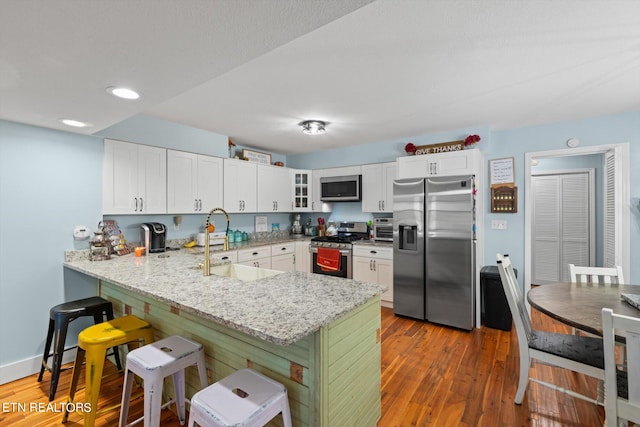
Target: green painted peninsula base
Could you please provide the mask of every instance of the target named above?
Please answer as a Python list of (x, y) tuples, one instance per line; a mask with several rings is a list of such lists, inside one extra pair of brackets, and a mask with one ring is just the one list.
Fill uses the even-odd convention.
[[(250, 367), (287, 386), (294, 426), (376, 426), (381, 413), (380, 386), (381, 378), (380, 297), (376, 297), (314, 333), (288, 346), (277, 345), (243, 333), (197, 315), (105, 281), (100, 281), (100, 295), (112, 302), (117, 315), (133, 314), (151, 323), (157, 339), (177, 334), (201, 343), (205, 346), (207, 370), (210, 384), (241, 368)], [(196, 367), (187, 369), (187, 397), (191, 397), (200, 388)], [(163, 391), (169, 396), (174, 390), (168, 377)], [(283, 425), (279, 415), (269, 425)]]

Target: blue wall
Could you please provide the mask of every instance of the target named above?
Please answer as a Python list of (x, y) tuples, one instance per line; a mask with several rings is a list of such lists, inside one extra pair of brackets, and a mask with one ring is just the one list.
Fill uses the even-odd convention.
[[(75, 225), (95, 226), (102, 217), (101, 210), (102, 142), (100, 138), (80, 135), (0, 121), (0, 366), (31, 357), (42, 352), (51, 306), (70, 298), (78, 298), (95, 294), (95, 285), (83, 286), (70, 285), (67, 289), (63, 284), (63, 251), (75, 248), (72, 233)], [(84, 323), (79, 320), (72, 331), (78, 331)]]
[[(227, 137), (142, 116), (138, 116), (101, 132), (100, 136), (85, 136), (3, 121), (0, 124), (0, 371), (22, 360), (39, 358), (45, 337), (49, 308), (62, 301), (81, 297), (95, 292), (95, 283), (71, 271), (65, 271), (61, 266), (64, 251), (87, 246), (72, 239), (72, 232), (75, 225), (86, 225), (94, 229), (101, 217), (102, 136), (110, 138), (227, 157)], [(584, 120), (499, 131), (481, 127), (406, 138), (303, 155), (273, 156), (274, 161), (284, 161), (288, 167), (311, 169), (390, 161), (404, 154), (403, 147), (409, 140), (417, 145), (462, 139), (469, 134), (478, 134), (483, 138), (478, 147), (487, 159), (515, 157), (516, 185), (524, 192), (524, 156), (526, 152), (564, 149), (568, 138), (580, 138), (582, 146), (630, 142), (632, 216), (631, 233), (631, 282), (640, 282), (640, 256), (640, 211), (637, 206), (640, 197), (640, 111)], [(485, 264), (494, 264), (495, 252), (510, 253), (517, 269), (524, 269), (524, 197), (519, 197), (518, 214), (486, 214)], [(163, 222), (169, 227), (169, 238), (189, 237), (199, 231), (205, 215), (184, 215), (180, 230), (173, 230), (173, 215), (152, 216), (114, 216), (125, 231), (127, 239), (133, 240), (139, 237), (139, 223), (149, 221)], [(359, 203), (338, 204), (330, 216), (335, 219), (367, 220), (371, 214), (361, 214)], [(255, 214), (236, 215), (232, 219), (232, 228), (251, 232)], [(487, 227), (493, 219), (508, 219), (508, 230), (492, 230)], [(269, 223), (291, 224), (289, 214), (269, 215)], [(77, 328), (84, 327), (79, 319)]]

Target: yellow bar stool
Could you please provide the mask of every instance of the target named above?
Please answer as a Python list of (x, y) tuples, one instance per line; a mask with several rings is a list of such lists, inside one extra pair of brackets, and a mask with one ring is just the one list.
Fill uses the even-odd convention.
[[(134, 315), (129, 315), (88, 327), (81, 332), (78, 337), (78, 348), (73, 370), (73, 374), (69, 392), (68, 403), (73, 403), (83, 362), (86, 354), (86, 366), (85, 375), (86, 379), (85, 396), (85, 405), (76, 405), (84, 410), (84, 427), (94, 427), (97, 411), (97, 406), (104, 363), (108, 349), (120, 345), (137, 343), (142, 339), (146, 345), (154, 341), (153, 332), (150, 324)], [(69, 414), (69, 408), (74, 406), (67, 404), (62, 422), (66, 424)]]

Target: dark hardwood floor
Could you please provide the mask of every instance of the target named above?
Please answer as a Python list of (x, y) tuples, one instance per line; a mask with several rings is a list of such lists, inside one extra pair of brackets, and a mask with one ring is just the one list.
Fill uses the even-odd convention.
[[(394, 316), (391, 310), (382, 308), (382, 416), (378, 427), (433, 426), (571, 426), (578, 427), (603, 426), (604, 412), (601, 407), (558, 393), (535, 384), (530, 384), (522, 405), (514, 405), (513, 400), (517, 385), (519, 364), (516, 331), (507, 332), (483, 327), (470, 332), (466, 332)], [(30, 402), (48, 404), (49, 377), (46, 373), (43, 383), (37, 383), (35, 375), (0, 386), (0, 426), (23, 426), (27, 427), (61, 425), (62, 414), (54, 411), (28, 411)], [(531, 374), (542, 379), (595, 396), (596, 380), (559, 369), (536, 364)], [(119, 404), (124, 376), (109, 363), (108, 378), (103, 380), (99, 408)], [(533, 310), (532, 319), (535, 328), (564, 332), (569, 332), (568, 328)], [(65, 402), (72, 370), (68, 370), (62, 373), (55, 403), (59, 406)], [(118, 409), (99, 415), (96, 426), (117, 426)], [(171, 427), (180, 425), (176, 416), (169, 410), (163, 410), (162, 425)], [(142, 398), (132, 401), (130, 421), (142, 415), (143, 404)], [(83, 425), (80, 416), (73, 414), (66, 426), (73, 427)], [(27, 403), (27, 411), (11, 410), (9, 404)], [(76, 400), (84, 399), (84, 391), (78, 391)]]

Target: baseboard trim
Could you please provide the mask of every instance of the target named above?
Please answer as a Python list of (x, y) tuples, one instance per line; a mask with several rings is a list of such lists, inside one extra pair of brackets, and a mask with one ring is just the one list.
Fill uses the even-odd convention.
[[(42, 359), (42, 355), (40, 355), (8, 364), (0, 366), (0, 385), (8, 383), (34, 374), (39, 373)], [(71, 347), (66, 351), (64, 352), (62, 364), (73, 362), (75, 359), (75, 347)], [(52, 358), (49, 358), (49, 362), (51, 362)]]

